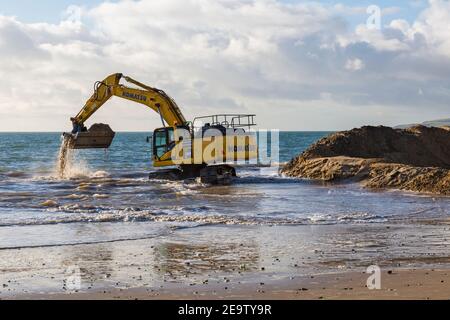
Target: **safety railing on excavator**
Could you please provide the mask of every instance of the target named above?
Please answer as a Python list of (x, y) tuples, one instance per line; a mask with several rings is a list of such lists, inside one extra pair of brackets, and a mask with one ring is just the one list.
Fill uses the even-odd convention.
[(257, 115), (251, 114), (216, 114), (218, 115), (213, 115), (197, 117), (192, 121), (192, 125), (193, 129), (200, 128), (208, 125), (213, 127), (222, 126), (226, 128), (234, 128), (232, 129), (245, 128), (250, 130), (252, 126), (256, 126), (255, 119), (253, 118)]

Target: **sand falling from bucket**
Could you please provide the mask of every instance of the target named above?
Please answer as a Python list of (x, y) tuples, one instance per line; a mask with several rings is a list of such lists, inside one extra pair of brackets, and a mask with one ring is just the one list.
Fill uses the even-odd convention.
[(68, 166), (72, 155), (72, 147), (74, 143), (74, 139), (72, 137), (64, 136), (61, 145), (58, 156), (57, 169), (57, 173), (59, 178), (64, 178), (66, 177), (67, 169)]
[(77, 179), (95, 177), (96, 172), (92, 171), (86, 161), (77, 154), (74, 149), (75, 141), (75, 137), (67, 135), (63, 137), (59, 151), (56, 161), (53, 173), (53, 177), (59, 179)]

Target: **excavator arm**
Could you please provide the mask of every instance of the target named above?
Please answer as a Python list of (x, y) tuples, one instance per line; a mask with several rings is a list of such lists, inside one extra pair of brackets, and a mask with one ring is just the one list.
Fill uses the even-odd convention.
[[(147, 86), (129, 77), (117, 73), (109, 76), (103, 80), (95, 83), (93, 95), (88, 99), (85, 105), (76, 116), (71, 120), (77, 125), (81, 126), (100, 108), (113, 96), (115, 96), (142, 104), (150, 108), (159, 114), (161, 118), (167, 125), (172, 127), (186, 125), (186, 120), (181, 111), (173, 99), (162, 90)], [(119, 83), (122, 78), (126, 81), (135, 85), (140, 88), (130, 88)]]

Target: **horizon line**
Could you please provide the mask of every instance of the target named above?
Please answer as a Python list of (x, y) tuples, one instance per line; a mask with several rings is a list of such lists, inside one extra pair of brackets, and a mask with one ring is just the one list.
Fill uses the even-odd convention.
[[(2, 133), (60, 133), (64, 133), (60, 131), (0, 131), (0, 135)], [(343, 130), (279, 130), (280, 133), (281, 132), (330, 132), (345, 131)], [(153, 133), (153, 131), (115, 131), (115, 133)], [(268, 130), (277, 130), (279, 129), (265, 129)], [(346, 129), (349, 130), (351, 129)]]

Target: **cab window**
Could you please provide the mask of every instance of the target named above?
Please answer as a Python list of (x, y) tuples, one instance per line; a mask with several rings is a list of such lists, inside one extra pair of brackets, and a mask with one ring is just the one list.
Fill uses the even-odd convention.
[(154, 155), (158, 157), (159, 158), (163, 156), (164, 154), (170, 150), (169, 146), (174, 140), (174, 133), (173, 128), (162, 128), (154, 131), (153, 148)]

